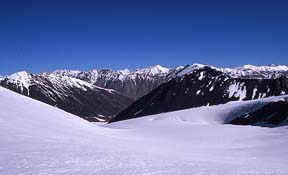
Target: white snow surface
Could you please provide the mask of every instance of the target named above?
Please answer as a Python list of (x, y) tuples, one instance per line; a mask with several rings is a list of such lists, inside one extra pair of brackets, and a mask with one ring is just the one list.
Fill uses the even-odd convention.
[(244, 86), (244, 83), (237, 82), (236, 85), (234, 81), (234, 83), (230, 85), (228, 89), (229, 97), (230, 98), (234, 96), (235, 97), (239, 97), (240, 102), (241, 101), (245, 98), (246, 98), (246, 86)]
[(132, 174), (139, 175), (192, 175), (213, 175), (287, 175), (288, 169), (287, 165), (288, 155), (288, 127), (268, 128), (245, 126), (222, 125), (223, 121), (229, 116), (246, 106), (251, 104), (282, 100), (288, 96), (276, 97), (244, 102), (235, 102), (217, 106), (203, 107), (156, 115), (105, 125), (98, 126), (58, 109), (0, 87), (0, 174), (7, 175), (23, 174), (28, 175), (83, 175), (111, 175)]

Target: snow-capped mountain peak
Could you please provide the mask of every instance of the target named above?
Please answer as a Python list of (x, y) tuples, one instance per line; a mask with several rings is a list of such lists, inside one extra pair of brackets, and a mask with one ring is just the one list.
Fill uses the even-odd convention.
[(248, 65), (245, 65), (231, 69), (227, 68), (226, 69), (222, 69), (223, 72), (228, 74), (234, 77), (253, 78), (277, 78), (281, 76), (287, 76), (288, 74), (288, 67), (284, 65), (280, 65), (276, 66), (277, 65), (260, 66)]
[(169, 68), (162, 67), (161, 65), (157, 65), (153, 67), (152, 68), (151, 70), (154, 74), (167, 73), (169, 72)]
[[(147, 68), (138, 69), (134, 70), (125, 69), (121, 70), (103, 69), (94, 69), (90, 71), (85, 72), (87, 71), (71, 70), (57, 70), (50, 73), (51, 74), (62, 75), (72, 77), (79, 78), (79, 75), (90, 74), (89, 76), (93, 79), (93, 77), (96, 79), (99, 77), (97, 76), (101, 74), (107, 76), (108, 76), (111, 78), (117, 78), (120, 76), (128, 76), (131, 78), (135, 77), (136, 74), (142, 76), (155, 76), (159, 74), (165, 74), (169, 72), (171, 70), (170, 69), (159, 65), (155, 65)], [(91, 81), (92, 83), (96, 83), (92, 80)], [(43, 73), (46, 74), (48, 73)]]
[(119, 70), (120, 73), (126, 75), (130, 74), (130, 70), (128, 69), (122, 69), (124, 70)]
[[(57, 75), (66, 76), (79, 79), (87, 82), (94, 85), (109, 89), (113, 89), (133, 99), (136, 99), (146, 94), (156, 87), (162, 83), (166, 81), (165, 78), (172, 69), (166, 68), (160, 65), (157, 65), (146, 68), (131, 70), (126, 69), (122, 70), (102, 69), (94, 69), (90, 71), (66, 70), (59, 70), (47, 74), (53, 74)], [(137, 85), (142, 85), (140, 86)]]
[(209, 67), (213, 69), (218, 69), (215, 67), (210, 65), (206, 65), (197, 63), (195, 63), (191, 65), (187, 65), (184, 69), (177, 73), (177, 76), (182, 76), (186, 74), (188, 74), (194, 71), (195, 70), (202, 69), (206, 67)]
[(138, 69), (135, 71), (136, 72), (134, 73), (141, 74), (149, 76), (155, 76), (159, 74), (164, 74), (168, 73), (170, 69), (163, 67), (159, 65), (154, 65), (156, 66), (152, 66), (147, 68), (142, 69)]
[(266, 79), (271, 78), (277, 78), (281, 76), (287, 76), (288, 74), (288, 66), (282, 65), (277, 65), (279, 66), (274, 65), (260, 66), (249, 65), (249, 64), (238, 67), (232, 68), (220, 68), (209, 65), (199, 64), (193, 64), (187, 66), (177, 74), (177, 76), (181, 76), (192, 73), (194, 70), (201, 69), (205, 67), (208, 67), (215, 70), (223, 72), (225, 74), (229, 75), (233, 77), (242, 78), (262, 78)]
[(255, 71), (288, 71), (288, 67), (284, 65), (278, 65), (278, 66), (271, 64), (273, 65), (263, 66), (257, 66), (251, 65), (247, 64), (249, 65), (239, 66), (241, 67), (236, 67), (235, 70), (240, 70), (244, 71), (245, 70), (250, 71), (248, 70)]
[[(10, 79), (7, 81), (15, 84), (17, 84), (20, 88), (23, 93), (24, 88), (29, 89), (30, 83), (31, 76), (28, 72), (24, 71), (20, 71), (18, 72), (17, 72), (8, 76), (7, 78)], [(28, 91), (28, 96), (29, 94), (29, 90)]]
[(10, 79), (17, 80), (21, 81), (19, 80), (25, 80), (29, 79), (30, 75), (27, 71), (21, 71), (17, 72), (8, 76), (9, 78)]
[[(51, 73), (53, 74), (66, 76), (70, 75), (68, 76), (72, 75), (76, 75), (82, 72), (79, 70), (72, 70), (68, 69), (65, 69), (61, 70), (56, 70)], [(48, 73), (44, 73), (42, 74), (46, 74)]]
[(57, 76), (53, 74), (48, 74), (50, 75), (46, 75), (45, 78), (49, 79), (52, 83), (58, 84), (59, 86), (68, 87), (72, 87), (72, 88), (74, 87), (81, 88), (81, 89), (86, 91), (87, 90), (86, 87), (88, 87), (92, 89), (92, 88), (96, 88), (96, 86), (94, 86), (86, 82), (75, 78), (71, 78), (66, 76)]

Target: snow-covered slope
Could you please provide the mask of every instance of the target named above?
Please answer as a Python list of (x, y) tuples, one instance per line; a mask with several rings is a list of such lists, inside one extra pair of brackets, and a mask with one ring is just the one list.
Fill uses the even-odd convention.
[[(7, 137), (11, 134), (18, 132), (18, 134), (22, 133), (23, 135), (28, 134), (32, 137), (33, 136), (46, 137), (59, 137), (63, 134), (74, 134), (82, 136), (83, 132), (88, 132), (95, 129), (94, 125), (78, 117), (51, 106), (30, 98), (26, 97), (4, 88), (0, 86), (0, 112), (1, 134), (2, 144), (4, 143), (3, 139), (13, 140), (13, 137)], [(7, 136), (3, 136), (7, 134)]]
[(65, 175), (77, 175), (81, 174), (90, 175), (124, 175), (128, 174), (135, 175), (145, 175), (149, 174), (162, 175), (204, 174), (210, 175), (214, 174), (221, 175), (286, 175), (288, 171), (287, 162), (288, 131), (286, 127), (271, 128), (225, 125), (220, 124), (222, 114), (227, 114), (227, 110), (233, 111), (233, 107), (240, 108), (242, 102), (212, 108), (206, 107), (184, 111), (140, 118), (101, 126), (94, 125), (68, 113), (0, 87), (0, 174), (6, 175), (25, 174), (29, 175), (42, 174)]

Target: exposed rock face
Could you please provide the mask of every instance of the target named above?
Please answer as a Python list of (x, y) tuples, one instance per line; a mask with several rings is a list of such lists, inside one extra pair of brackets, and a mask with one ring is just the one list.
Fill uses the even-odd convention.
[(266, 105), (252, 112), (248, 112), (244, 114), (237, 117), (231, 121), (229, 123), (237, 125), (252, 125), (265, 126), (272, 127), (276, 126), (287, 125), (288, 123), (288, 101), (279, 101), (277, 102), (273, 102)]
[(145, 95), (166, 81), (166, 77), (172, 70), (163, 67), (158, 65), (143, 69), (138, 69), (134, 71), (124, 70), (117, 70), (115, 71), (110, 69), (94, 70), (86, 72), (82, 71), (64, 70), (60, 70), (52, 72), (51, 74), (73, 77), (104, 88), (113, 89), (135, 100)]
[(29, 74), (26, 72), (18, 72), (1, 80), (0, 85), (6, 88), (10, 89), (14, 91), (59, 108), (88, 120), (89, 121), (106, 121), (111, 119), (118, 113), (128, 106), (133, 100), (119, 93), (114, 90), (101, 88), (78, 79), (68, 77), (64, 76), (59, 76), (51, 74), (47, 75), (41, 75)]
[(280, 95), (287, 94), (288, 92), (288, 79), (284, 76), (274, 79), (258, 79), (251, 77), (250, 79), (244, 78), (240, 75), (239, 77), (231, 76), (230, 73), (224, 72), (216, 68), (207, 66), (201, 66), (193, 67), (189, 66), (189, 71), (178, 73), (176, 77), (168, 82), (163, 84), (148, 94), (132, 104), (132, 105), (115, 117), (111, 122), (129, 119), (153, 114), (197, 107), (209, 105), (214, 105), (226, 103), (231, 101), (244, 100), (248, 100)]

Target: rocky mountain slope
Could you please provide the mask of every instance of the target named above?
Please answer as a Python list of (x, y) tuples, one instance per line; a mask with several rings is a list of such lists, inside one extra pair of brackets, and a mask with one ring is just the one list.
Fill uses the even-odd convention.
[[(137, 69), (133, 71), (127, 69), (123, 70), (115, 70), (107, 69), (93, 70), (85, 72), (86, 71), (68, 70), (58, 70), (51, 73), (50, 74), (65, 76), (76, 78), (87, 82), (91, 84), (99, 86), (104, 88), (113, 89), (135, 100), (145, 95), (166, 81), (166, 76), (169, 74), (174, 72), (176, 70), (166, 68), (159, 65), (154, 66), (142, 69)], [(182, 67), (178, 67), (177, 70)]]
[[(7, 76), (0, 77), (0, 85), (17, 92), (60, 108), (84, 118), (90, 121), (105, 121), (109, 120), (129, 106), (134, 101), (142, 98), (119, 115), (128, 114), (127, 118), (182, 109), (198, 106), (220, 104), (235, 100), (245, 100), (265, 97), (287, 93), (285, 77), (288, 77), (288, 67), (271, 65), (269, 66), (259, 66), (245, 65), (241, 67), (233, 68), (218, 68), (211, 66), (196, 64), (183, 66), (170, 69), (157, 65), (142, 69), (131, 70), (119, 70), (103, 69), (87, 71), (71, 70), (58, 70), (50, 73), (32, 74), (25, 72), (20, 72)], [(146, 96), (145, 95), (157, 88), (157, 90)]]
[(88, 120), (89, 121), (107, 121), (118, 113), (120, 112), (132, 102), (133, 100), (119, 93), (114, 90), (101, 88), (78, 79), (72, 78), (65, 76), (59, 76), (51, 74), (30, 74), (24, 71), (22, 71), (3, 78), (0, 81), (0, 85), (4, 87), (19, 93), (30, 97), (48, 104), (59, 108)]
[(286, 94), (288, 93), (288, 78), (285, 76), (287, 67), (283, 70), (271, 72), (267, 71), (262, 73), (262, 68), (259, 70), (243, 70), (221, 69), (210, 66), (195, 64), (196, 65), (187, 66), (181, 71), (177, 73), (175, 78), (166, 83), (163, 84), (151, 92), (134, 103), (114, 118), (111, 122), (119, 121), (154, 114), (202, 106), (214, 105), (226, 103), (232, 101), (242, 101)]
[[(80, 79), (87, 82), (104, 88), (113, 89), (135, 100), (147, 94), (160, 85), (164, 83), (177, 76), (187, 73), (192, 70), (205, 66), (200, 64), (194, 64), (183, 67), (184, 66), (179, 66), (175, 68), (167, 68), (157, 65), (142, 69), (138, 69), (131, 71), (127, 69), (123, 70), (99, 69), (98, 71), (97, 69), (89, 71), (69, 70), (58, 70), (51, 73), (51, 74), (68, 76), (74, 78)], [(262, 66), (244, 65), (244, 66), (233, 68), (218, 68), (211, 66), (209, 66), (230, 76), (236, 78), (259, 79), (271, 79), (278, 78), (282, 76), (288, 76), (288, 66), (278, 66), (272, 65), (266, 66)]]
[(87, 72), (72, 70), (59, 70), (51, 73), (31, 74), (24, 71), (7, 76), (0, 77), (0, 86), (4, 87), (30, 97), (60, 108), (66, 111), (74, 114), (91, 121), (108, 121), (131, 104), (133, 101), (146, 94), (166, 81), (166, 76), (172, 71), (159, 65), (158, 65), (146, 68), (133, 71), (125, 70), (119, 70), (115, 71), (108, 69), (94, 70)]

